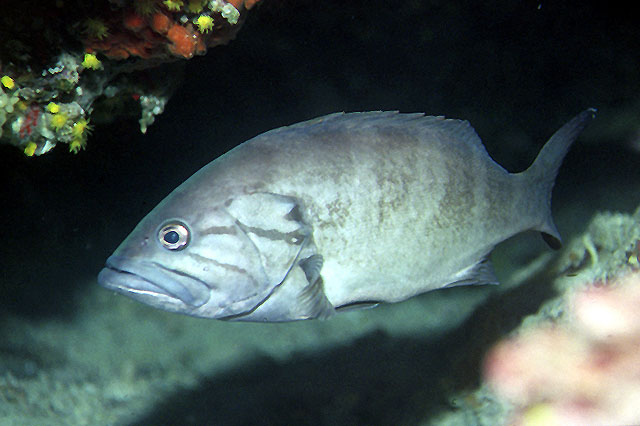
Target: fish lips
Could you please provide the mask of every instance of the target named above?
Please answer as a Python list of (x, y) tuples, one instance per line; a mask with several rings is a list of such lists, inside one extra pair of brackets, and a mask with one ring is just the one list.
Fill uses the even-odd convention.
[(157, 307), (172, 311), (184, 312), (188, 310), (194, 310), (203, 305), (209, 300), (211, 291), (210, 287), (198, 279), (163, 267), (153, 262), (138, 261), (125, 257), (113, 255), (107, 259), (105, 266), (98, 275), (98, 283), (104, 287), (121, 293), (141, 302)]

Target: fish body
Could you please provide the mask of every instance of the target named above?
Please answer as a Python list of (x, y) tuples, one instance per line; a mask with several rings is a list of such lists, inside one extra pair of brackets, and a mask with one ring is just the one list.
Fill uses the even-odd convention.
[(497, 283), (487, 257), (498, 243), (525, 230), (538, 230), (553, 247), (561, 243), (550, 213), (551, 190), (561, 162), (573, 141), (595, 114), (592, 108), (581, 113), (555, 133), (526, 172), (511, 174), (491, 159), (469, 122), (415, 114), (388, 112), (338, 113), (260, 134), (209, 163), (172, 192), (142, 220), (108, 260), (98, 279), (102, 285), (158, 308), (200, 317), (252, 321), (283, 321), (327, 317), (341, 309), (404, 300), (420, 293), (455, 285)]

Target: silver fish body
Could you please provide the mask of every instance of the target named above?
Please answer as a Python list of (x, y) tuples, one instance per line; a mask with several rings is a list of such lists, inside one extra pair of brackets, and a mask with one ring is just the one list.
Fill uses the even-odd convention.
[(97, 278), (102, 285), (158, 308), (200, 317), (252, 321), (282, 321), (328, 317), (339, 309), (403, 300), (420, 293), (454, 285), (496, 283), (487, 257), (498, 243), (525, 230), (538, 230), (553, 247), (561, 242), (550, 212), (551, 191), (557, 172), (570, 145), (595, 114), (591, 108), (575, 117), (552, 136), (529, 169), (521, 173), (510, 174), (490, 158), (468, 121), (393, 112), (339, 113), (266, 132), (244, 143), (205, 166), (166, 197), (141, 221), (109, 259)]

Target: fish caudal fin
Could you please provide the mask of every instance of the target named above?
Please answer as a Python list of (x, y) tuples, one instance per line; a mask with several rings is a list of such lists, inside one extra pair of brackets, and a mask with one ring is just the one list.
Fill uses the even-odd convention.
[(542, 148), (532, 165), (526, 170), (520, 174), (527, 182), (538, 200), (534, 208), (541, 214), (539, 223), (534, 224), (533, 229), (540, 231), (544, 240), (551, 248), (556, 249), (561, 248), (561, 238), (551, 216), (551, 195), (557, 174), (562, 162), (570, 147), (582, 131), (592, 120), (595, 116), (596, 110), (592, 107), (579, 114), (557, 130)]

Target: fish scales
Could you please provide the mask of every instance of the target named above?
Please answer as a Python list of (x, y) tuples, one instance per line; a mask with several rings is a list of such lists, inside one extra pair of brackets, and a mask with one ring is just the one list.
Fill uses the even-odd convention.
[[(249, 321), (282, 321), (330, 316), (341, 308), (401, 301), (420, 293), (452, 285), (496, 283), (487, 258), (496, 244), (524, 230), (540, 230), (553, 245), (560, 241), (549, 211), (551, 191), (557, 170), (569, 146), (595, 114), (587, 109), (555, 133), (529, 170), (512, 175), (492, 160), (468, 121), (393, 112), (338, 113), (264, 133), (236, 147), (198, 171), (147, 215), (114, 253), (99, 276), (99, 283), (156, 307), (196, 316)], [(162, 266), (163, 275), (155, 274), (150, 265)]]
[[(385, 122), (376, 114), (372, 116), (337, 116), (310, 125), (318, 128), (300, 127), (287, 149), (298, 162), (290, 167), (275, 164), (277, 178), (269, 180), (270, 192), (290, 194), (302, 200), (310, 215), (316, 246), (324, 258), (323, 275), (325, 290), (336, 306), (356, 302), (364, 291), (370, 300), (396, 301), (413, 294), (439, 287), (451, 267), (464, 267), (470, 261), (459, 254), (469, 251), (457, 249), (461, 244), (475, 246), (476, 251), (485, 251), (522, 227), (521, 220), (516, 220), (484, 239), (481, 246), (474, 243), (479, 235), (485, 235), (487, 226), (485, 219), (495, 207), (490, 206), (492, 185), (513, 194), (507, 173), (492, 161), (476, 139), (471, 140), (448, 134), (438, 126), (425, 126), (420, 117), (385, 116)], [(276, 133), (257, 141), (278, 150), (281, 140)], [(514, 202), (511, 207), (501, 208), (506, 217), (514, 217)], [(242, 158), (260, 158), (249, 151)], [(441, 273), (438, 268), (444, 263), (447, 268)], [(477, 137), (471, 132), (460, 136)], [(339, 210), (333, 208), (337, 203), (344, 207)], [(358, 127), (351, 127), (354, 122), (360, 122)], [(445, 122), (457, 125), (461, 122)], [(300, 179), (301, 170), (306, 171)]]

